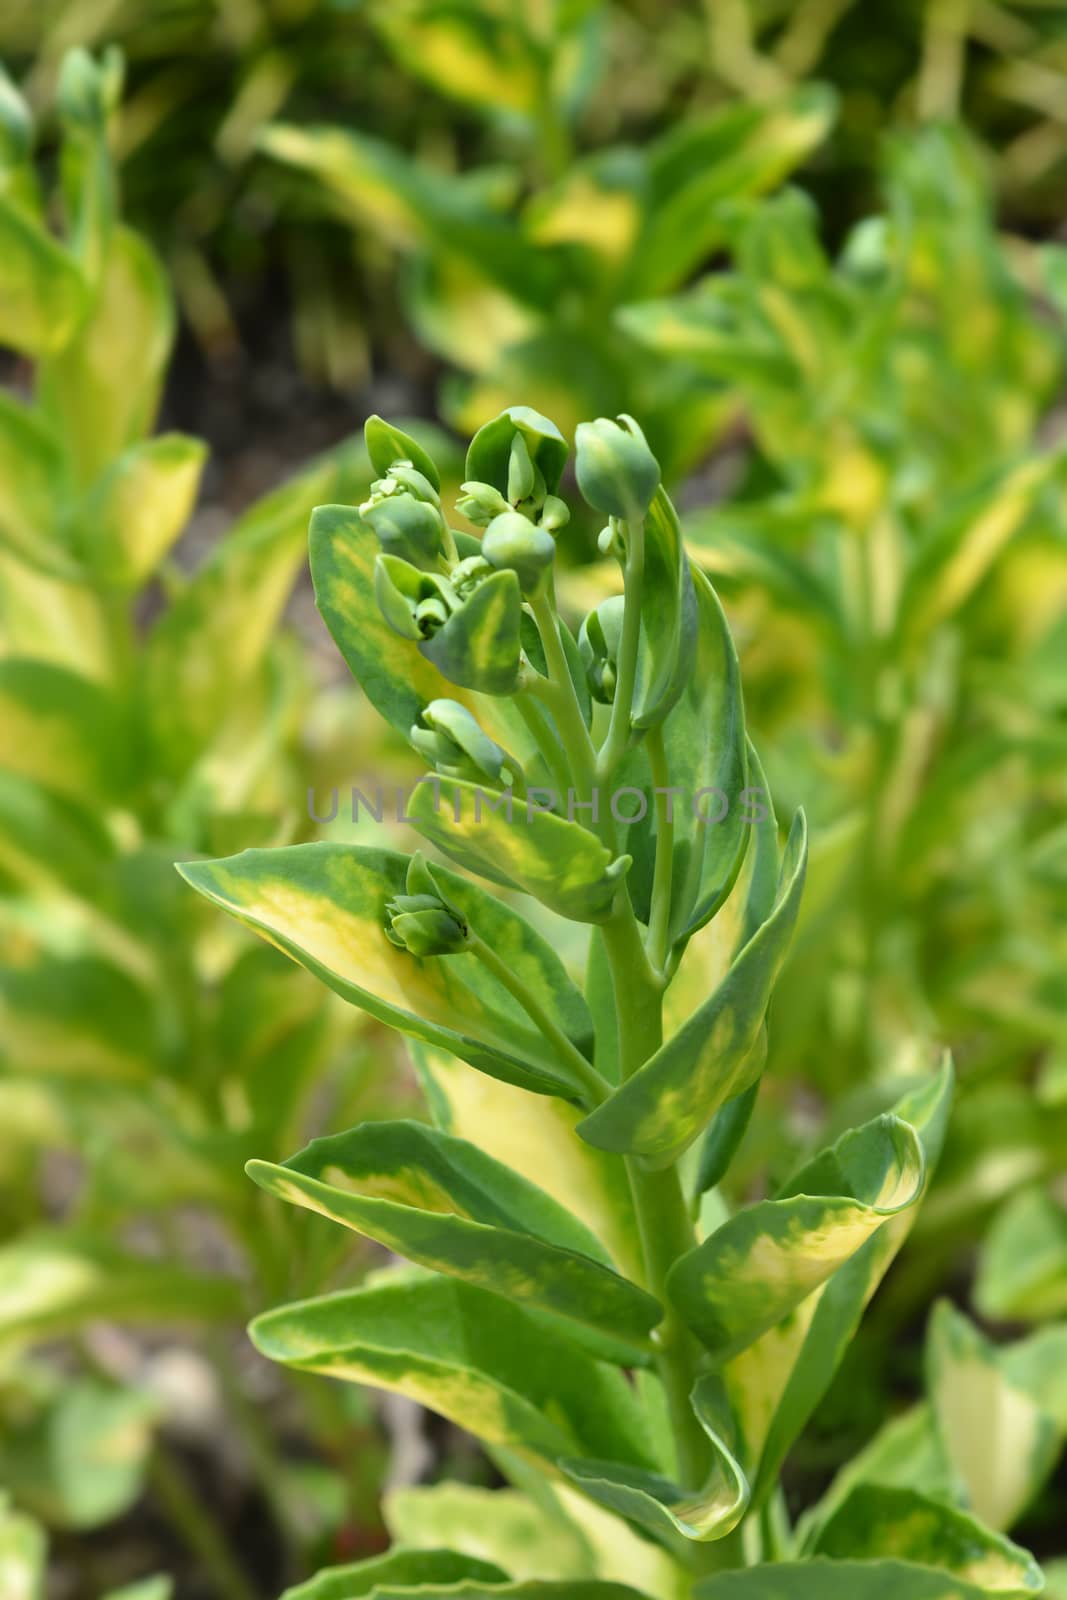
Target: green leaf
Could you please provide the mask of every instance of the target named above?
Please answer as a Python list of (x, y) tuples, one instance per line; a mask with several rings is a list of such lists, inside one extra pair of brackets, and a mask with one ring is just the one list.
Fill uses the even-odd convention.
[(12, 1600), (45, 1600), (47, 1542), (43, 1529), (30, 1517), (11, 1508), (6, 1493), (0, 1493), (0, 1592)]
[(595, 1335), (590, 1349), (628, 1361), (647, 1359), (649, 1332), (663, 1311), (652, 1297), (614, 1272), (597, 1240), (548, 1195), (465, 1141), (413, 1122), (380, 1122), (316, 1140), (282, 1165), (259, 1161), (248, 1163), (248, 1174), (266, 1191), (334, 1219), (413, 1261), (568, 1319), (573, 1337), (587, 1343), (587, 1329)]
[[(749, 778), (743, 705), (737, 657), (726, 619), (710, 583), (695, 569), (691, 575), (697, 610), (696, 646), (691, 669), (678, 701), (663, 725), (664, 748), (671, 781), (684, 792), (675, 809), (671, 888), (671, 944), (677, 947), (716, 915), (733, 886), (742, 863), (753, 825), (742, 799)], [(730, 806), (720, 822), (703, 821), (695, 814), (696, 798), (704, 790), (716, 791), (700, 803), (708, 817), (717, 816), (724, 795)], [(763, 804), (769, 807), (769, 794), (757, 764), (751, 775), (754, 788), (763, 787)]]
[(200, 441), (180, 434), (164, 434), (129, 448), (108, 469), (76, 513), (77, 541), (86, 564), (103, 580), (132, 587), (140, 584), (151, 575), (185, 527), (194, 507), (207, 450)]
[(415, 1587), (420, 1593), (427, 1584), (459, 1585), (468, 1580), (507, 1583), (507, 1574), (494, 1564), (442, 1549), (394, 1549), (385, 1555), (321, 1571), (309, 1580), (286, 1590), (280, 1600), (355, 1600), (359, 1597), (378, 1595), (383, 1585), (403, 1586), (406, 1592)]
[(934, 1309), (927, 1336), (926, 1353), (927, 1386), (940, 1439), (964, 1500), (982, 1522), (995, 1530), (1010, 1528), (1048, 1477), (1060, 1450), (1056, 1422), (1024, 1390), (1016, 1387), (1005, 1374), (999, 1353), (960, 1312), (943, 1300)]
[(149, 433), (153, 423), (174, 333), (174, 307), (164, 270), (146, 242), (121, 224), (112, 233), (103, 274), (93, 306), (74, 336), (44, 362), (39, 370), (40, 398), (44, 413), (58, 431), (75, 480), (86, 488), (129, 446)]
[(558, 1325), (497, 1295), (455, 1280), (408, 1270), (363, 1289), (344, 1292), (272, 1310), (250, 1324), (252, 1341), (263, 1355), (297, 1369), (380, 1387), (409, 1396), (492, 1445), (508, 1446), (545, 1464), (563, 1455), (589, 1455), (649, 1466), (638, 1404), (622, 1373), (589, 1357), (556, 1333)]
[(441, 481), (436, 465), (427, 451), (411, 436), (376, 414), (372, 414), (364, 424), (364, 439), (369, 457), (377, 475), (384, 478), (397, 461), (408, 461), (430, 482), (435, 490), (440, 491)]
[[(386, 903), (406, 889), (407, 858), (390, 852), (337, 844), (318, 843), (265, 851), (251, 850), (217, 862), (187, 864), (178, 869), (195, 888), (298, 961), (345, 998), (391, 1026), (460, 1056), (484, 1071), (538, 1092), (580, 1099), (582, 1091), (517, 1004), (471, 953), (420, 961), (393, 945), (384, 932)], [(585, 1005), (554, 953), (518, 914), (458, 874), (434, 867), (449, 900), (535, 994), (546, 996), (562, 1028), (584, 1054), (590, 1051), (590, 1025)]]
[(601, 1148), (641, 1155), (652, 1165), (664, 1166), (687, 1148), (725, 1102), (744, 1090), (752, 1080), (750, 1052), (758, 1039), (773, 986), (784, 960), (798, 912), (806, 859), (806, 828), (802, 812), (795, 819), (784, 853), (776, 901), (765, 921), (743, 947), (719, 987), (664, 1046), (579, 1126), (582, 1137)]
[(157, 1406), (146, 1395), (97, 1379), (67, 1379), (26, 1422), (10, 1421), (0, 1444), (0, 1475), (21, 1501), (51, 1525), (77, 1529), (95, 1528), (126, 1512), (140, 1494), (151, 1445)]
[(965, 1513), (910, 1488), (858, 1484), (822, 1527), (811, 1552), (840, 1560), (869, 1560), (884, 1557), (942, 1570), (988, 1594), (1018, 1594), (1039, 1592), (1043, 1585), (1041, 1573), (1032, 1557), (1018, 1546), (996, 1534)]
[(1063, 1323), (1038, 1331), (1021, 1340), (1000, 1349), (998, 1355), (1002, 1369), (1009, 1383), (1029, 1394), (1042, 1410), (1055, 1418), (1061, 1437), (1067, 1440), (1067, 1324)]
[(951, 1504), (955, 1493), (950, 1469), (936, 1432), (931, 1407), (925, 1400), (886, 1422), (868, 1443), (838, 1471), (824, 1495), (801, 1519), (796, 1528), (797, 1548), (809, 1549), (824, 1523), (848, 1498), (858, 1484), (915, 1490), (928, 1497)]
[(1041, 1320), (1067, 1314), (1067, 1212), (1045, 1188), (1024, 1189), (1003, 1206), (991, 1224), (983, 1246), (974, 1294), (975, 1304), (984, 1317), (995, 1320)]
[(173, 1590), (173, 1581), (168, 1575), (158, 1574), (122, 1586), (119, 1590), (109, 1591), (101, 1600), (172, 1600)]
[[(439, 699), (456, 699), (470, 710), (484, 731), (525, 766), (532, 750), (529, 733), (506, 700), (469, 691), (459, 693), (426, 657), (410, 647), (387, 625), (375, 600), (374, 573), (380, 546), (376, 536), (353, 506), (319, 505), (311, 516), (310, 561), (318, 608), (347, 665), (374, 707), (406, 739), (427, 704)], [(461, 547), (461, 556), (471, 552)]]
[(418, 650), (450, 684), (492, 696), (507, 696), (514, 692), (518, 683), (521, 656), (520, 633), (522, 598), (518, 580), (513, 571), (497, 571), (485, 578), (465, 601), (429, 639), (419, 642)]
[(86, 305), (87, 285), (75, 261), (53, 238), (6, 195), (0, 193), (0, 344), (34, 357), (58, 350), (72, 337)]
[(801, 1563), (775, 1563), (743, 1571), (723, 1573), (695, 1586), (694, 1600), (981, 1600), (991, 1592), (951, 1573), (897, 1559), (831, 1561), (819, 1558)]
[[(485, 1585), (469, 1581), (455, 1586), (425, 1585), (416, 1592), (426, 1600), (495, 1600), (496, 1596), (518, 1600), (650, 1600), (630, 1586), (609, 1582), (567, 1580), (562, 1582), (539, 1580), (499, 1585)], [(411, 1589), (382, 1586), (375, 1591), (371, 1600), (409, 1600)]]
[(714, 1379), (701, 1379), (692, 1395), (692, 1407), (711, 1443), (712, 1465), (706, 1485), (689, 1495), (661, 1476), (610, 1462), (563, 1460), (560, 1466), (596, 1502), (668, 1540), (673, 1536), (701, 1542), (723, 1538), (737, 1526), (749, 1505), (749, 1488), (744, 1473), (716, 1429), (716, 1405), (719, 1387)]
[[(775, 1483), (787, 1452), (825, 1393), (869, 1301), (914, 1221), (917, 1205), (888, 1220), (827, 1282), (801, 1305), (795, 1314), (770, 1331), (727, 1367), (725, 1377), (742, 1437), (743, 1459), (753, 1481), (753, 1501), (758, 1505)], [(953, 1084), (952, 1064), (946, 1056), (939, 1071), (897, 1102), (892, 1114), (915, 1129), (923, 1146), (927, 1187), (943, 1144)]]
[(635, 728), (646, 729), (662, 723), (693, 680), (698, 624), (698, 603), (675, 509), (665, 492), (659, 487), (648, 510), (645, 526), (645, 559), (641, 625), (641, 639), (631, 721)]
[(737, 104), (702, 118), (686, 119), (649, 148), (649, 212), (632, 265), (628, 293), (633, 297), (659, 295), (681, 284), (725, 236), (726, 202), (734, 202), (773, 187), (823, 139), (834, 117), (835, 105), (831, 92), (820, 84), (807, 84), (775, 104)]
[[(470, 871), (530, 894), (561, 916), (580, 921), (599, 922), (609, 917), (627, 858), (614, 859), (599, 839), (582, 825), (549, 812), (539, 811), (522, 799), (509, 803), (508, 796), (496, 796), (471, 783), (443, 778), (419, 785), (408, 806), (408, 818), (420, 833)], [(473, 930), (484, 938), (485, 931), (474, 921)]]
[(1028, 459), (994, 475), (993, 480), (949, 505), (928, 533), (904, 585), (900, 603), (901, 630), (907, 640), (917, 640), (958, 611), (1030, 515), (1041, 491), (1062, 475), (1067, 454), (1058, 450), (1041, 457)]
[(45, 570), (62, 569), (69, 557), (59, 541), (58, 514), (63, 485), (63, 461), (54, 439), (35, 412), (0, 391), (0, 540), (15, 550), (20, 559)]
[(534, 1182), (587, 1227), (600, 1240), (614, 1263), (629, 1276), (641, 1275), (643, 1268), (629, 1185), (619, 1162), (574, 1136), (581, 1112), (561, 1100), (540, 1096), (534, 1099), (521, 1089), (473, 1070), (464, 1062), (442, 1052), (417, 1045), (414, 1054), (435, 1122), (447, 1131), (465, 1138), (528, 1180)]
[(236, 699), (261, 668), (305, 555), (307, 520), (315, 503), (337, 491), (339, 475), (343, 472), (343, 446), (336, 455), (323, 458), (252, 506), (227, 534), (148, 633), (141, 659), (142, 698), (156, 764), (167, 774), (181, 775), (216, 737)]
[(0, 1249), (0, 1341), (49, 1338), (94, 1319), (107, 1318), (132, 1322), (164, 1322), (232, 1316), (241, 1304), (240, 1288), (232, 1279), (196, 1275), (174, 1267), (127, 1254), (73, 1230), (41, 1231), (22, 1237)]
[[(527, 118), (536, 114), (542, 91), (542, 43), (521, 13), (498, 12), (481, 4), (459, 3), (443, 7), (420, 0), (379, 0), (368, 8), (371, 19), (391, 49), (402, 71), (422, 78), (438, 92), (472, 106), (495, 118), (513, 114)], [(553, 30), (560, 28), (558, 13), (553, 18)], [(552, 37), (557, 50), (563, 42)]]
[(133, 756), (129, 724), (121, 704), (107, 688), (66, 668), (44, 661), (10, 657), (0, 660), (0, 746), (4, 767), (80, 803), (101, 803), (123, 794), (132, 780)]
[(0, 875), (31, 892), (61, 886), (86, 899), (101, 902), (106, 898), (109, 870), (116, 854), (114, 841), (96, 812), (54, 793), (20, 774), (0, 770)]
[(886, 1221), (912, 1206), (923, 1190), (925, 1167), (922, 1146), (914, 1130), (895, 1116), (885, 1115), (843, 1135), (839, 1141), (795, 1174), (775, 1199), (760, 1202), (735, 1214), (697, 1247), (677, 1260), (667, 1280), (668, 1295), (719, 1363), (733, 1358), (793, 1311), (859, 1250)]
[(459, 1482), (445, 1481), (433, 1485), (394, 1489), (385, 1495), (382, 1514), (393, 1539), (401, 1546), (430, 1551), (446, 1539), (466, 1556), (495, 1562), (515, 1580), (594, 1577), (597, 1571), (592, 1550), (578, 1527), (560, 1510), (535, 1502), (532, 1497), (511, 1489), (486, 1489)]

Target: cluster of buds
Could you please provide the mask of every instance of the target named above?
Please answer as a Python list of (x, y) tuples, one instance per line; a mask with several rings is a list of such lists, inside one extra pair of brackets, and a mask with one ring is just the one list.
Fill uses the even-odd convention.
[(442, 894), (430, 868), (421, 852), (416, 852), (410, 859), (406, 876), (405, 893), (388, 900), (385, 909), (384, 932), (392, 944), (418, 958), (460, 953), (468, 947), (470, 930), (463, 916)]
[[(366, 424), (367, 449), (378, 476), (359, 512), (381, 545), (375, 568), (375, 592), (380, 611), (393, 631), (416, 646), (444, 678), (462, 688), (496, 696), (515, 694), (529, 665), (523, 653), (523, 610), (551, 596), (557, 535), (569, 520), (569, 509), (558, 492), (568, 453), (567, 443), (552, 422), (527, 407), (512, 407), (482, 427), (470, 443), (457, 511), (484, 533), (480, 539), (450, 527), (442, 507), (440, 477), (432, 460), (414, 438), (375, 416)], [(600, 537), (600, 548), (625, 563), (629, 539), (642, 524), (660, 482), (659, 467), (637, 423), (625, 416), (582, 424), (577, 432), (577, 483), (587, 503), (609, 519)], [(411, 733), (412, 742), (441, 773), (503, 784), (522, 783), (522, 773), (456, 701), (438, 699), (425, 709)], [(582, 623), (579, 650), (593, 699), (609, 705), (615, 698), (623, 616), (622, 598), (605, 601)]]

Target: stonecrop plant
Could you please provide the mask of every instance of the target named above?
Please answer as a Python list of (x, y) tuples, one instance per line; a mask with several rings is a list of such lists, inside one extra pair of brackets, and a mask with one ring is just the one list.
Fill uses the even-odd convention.
[[(450, 525), (434, 463), (417, 443), (377, 417), (366, 425), (367, 448), (379, 477), (362, 507), (320, 506), (311, 520), (311, 564), (320, 610), (347, 663), (378, 711), (431, 765), (404, 811), (433, 853), (322, 841), (183, 866), (191, 884), (362, 1008), (410, 1037), (432, 1120), (367, 1123), (317, 1139), (286, 1162), (252, 1161), (249, 1174), (267, 1192), (369, 1237), (403, 1259), (363, 1285), (268, 1311), (251, 1325), (258, 1350), (289, 1367), (401, 1392), (479, 1436), (508, 1487), (485, 1491), (447, 1483), (394, 1495), (386, 1513), (397, 1543), (387, 1556), (318, 1574), (289, 1598), (425, 1595), (742, 1600), (951, 1600), (1039, 1591), (1043, 1577), (1029, 1554), (977, 1520), (956, 1471), (908, 1482), (859, 1467), (794, 1526), (782, 1490), (782, 1463), (826, 1391), (869, 1300), (906, 1237), (942, 1146), (951, 1095), (951, 1065), (931, 1063), (891, 1108), (845, 1133), (766, 1196), (730, 1210), (722, 1186), (760, 1089), (770, 1000), (799, 911), (807, 852), (802, 814), (783, 842), (757, 754), (748, 742), (736, 654), (712, 583), (689, 562), (657, 462), (633, 418), (581, 423), (575, 437), (575, 482), (623, 576), (623, 593), (595, 606), (574, 636), (556, 608), (555, 567), (568, 522), (567, 443), (550, 420), (513, 406), (476, 433), (456, 510), (482, 537)], [(967, 1455), (942, 1404), (931, 1447)]]

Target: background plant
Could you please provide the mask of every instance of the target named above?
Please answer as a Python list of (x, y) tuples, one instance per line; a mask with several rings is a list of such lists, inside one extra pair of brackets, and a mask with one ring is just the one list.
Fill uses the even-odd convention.
[[(367, 481), (363, 453), (340, 448), (251, 508), (191, 573), (171, 556), (194, 507), (206, 449), (192, 437), (151, 432), (175, 328), (171, 294), (152, 249), (121, 220), (106, 136), (122, 82), (118, 57), (67, 56), (60, 87), (62, 235), (53, 234), (34, 162), (32, 120), (5, 82), (0, 205), (0, 339), (19, 354), (15, 392), (0, 395), (0, 996), (3, 1011), (0, 1287), (0, 1481), (55, 1528), (90, 1530), (133, 1505), (146, 1483), (212, 1570), (219, 1594), (251, 1592), (203, 1500), (156, 1424), (195, 1407), (198, 1368), (140, 1340), (113, 1331), (148, 1323), (159, 1340), (192, 1340), (216, 1397), (213, 1424), (232, 1432), (282, 1541), (295, 1551), (355, 1510), (377, 1526), (359, 1471), (346, 1467), (319, 1508), (325, 1476), (290, 1471), (251, 1402), (234, 1327), (309, 1264), (298, 1234), (268, 1224), (239, 1177), (243, 1159), (266, 1143), (281, 1156), (317, 1106), (389, 1104), (388, 1074), (368, 1083), (360, 1041), (320, 990), (272, 951), (224, 938), (174, 884), (174, 859), (225, 841), (284, 840), (308, 834), (307, 786), (346, 769), (350, 751), (304, 657), (278, 623), (302, 561), (305, 520), (315, 500)], [(313, 1400), (305, 1424), (324, 1444), (365, 1431), (369, 1459), (377, 1448), (370, 1418), (325, 1415)], [(310, 1271), (316, 1285), (338, 1257), (329, 1248)]]

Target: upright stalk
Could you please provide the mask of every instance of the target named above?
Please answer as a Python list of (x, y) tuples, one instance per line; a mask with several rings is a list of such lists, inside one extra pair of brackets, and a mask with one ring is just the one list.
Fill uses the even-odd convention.
[[(693, 1247), (696, 1241), (676, 1163), (655, 1173), (644, 1168), (638, 1158), (626, 1157), (626, 1167), (640, 1239), (646, 1288), (664, 1304), (665, 1315), (655, 1334), (656, 1362), (667, 1400), (677, 1461), (677, 1472), (685, 1489), (696, 1489), (705, 1478), (710, 1464), (710, 1444), (688, 1401), (700, 1369), (699, 1345), (672, 1310), (665, 1291), (666, 1276), (675, 1261)], [(599, 929), (612, 976), (615, 1001), (620, 1074), (629, 1079), (655, 1052), (662, 1042), (662, 987), (648, 965), (639, 937), (634, 941), (631, 916), (620, 909)]]

